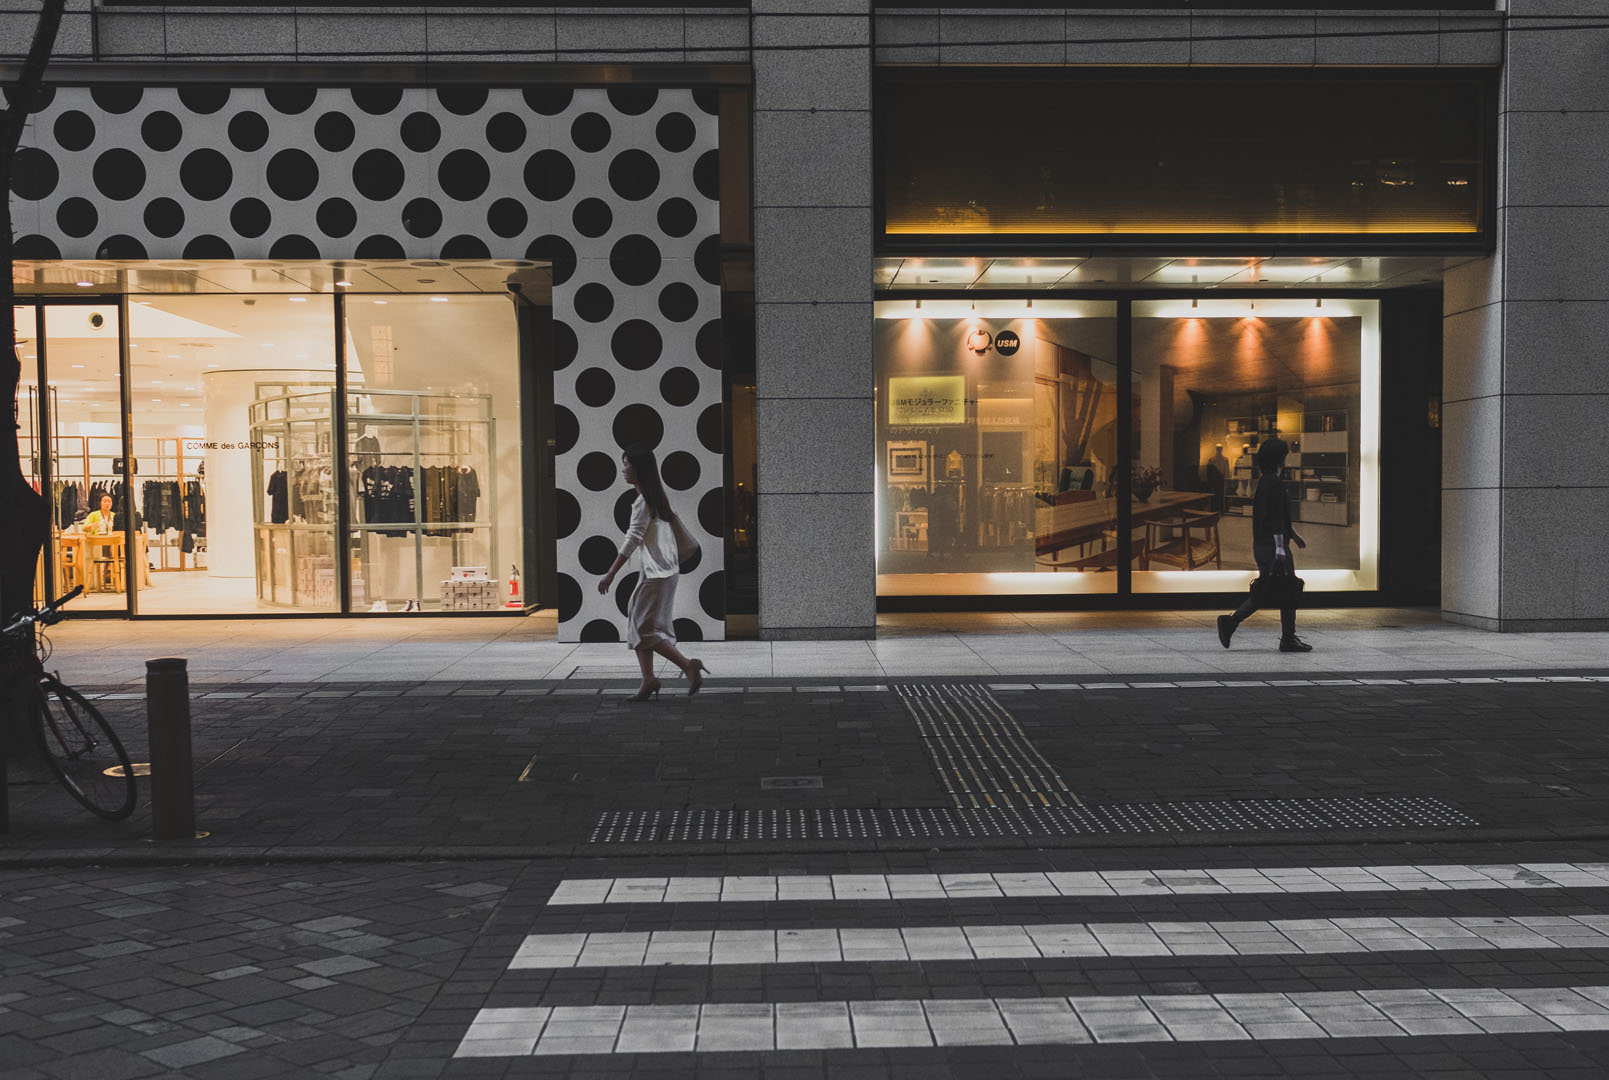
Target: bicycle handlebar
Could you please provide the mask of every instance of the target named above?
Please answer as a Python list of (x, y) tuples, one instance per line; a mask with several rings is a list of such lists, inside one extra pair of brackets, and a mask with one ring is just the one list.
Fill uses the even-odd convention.
[(84, 592), (84, 587), (80, 585), (38, 609), (19, 616), (9, 625), (0, 630), (0, 635), (8, 635), (19, 631), (36, 622), (50, 625), (60, 620), (58, 612), (61, 607)]

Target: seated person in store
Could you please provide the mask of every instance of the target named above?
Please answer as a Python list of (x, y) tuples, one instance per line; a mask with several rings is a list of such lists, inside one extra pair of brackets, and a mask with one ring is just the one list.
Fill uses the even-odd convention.
[(82, 531), (87, 535), (104, 535), (113, 532), (115, 524), (114, 501), (111, 495), (103, 494), (100, 500), (99, 509), (90, 512), (83, 520), (81, 524)]
[[(90, 512), (80, 524), (81, 531), (86, 535), (107, 535), (114, 532), (122, 532), (118, 516), (114, 511), (114, 500), (110, 494), (102, 494), (99, 509)], [(142, 571), (141, 576), (145, 585), (151, 584), (149, 563), (146, 556), (144, 538), (142, 530), (143, 522), (137, 512), (135, 518), (135, 539), (138, 553), (137, 557)]]

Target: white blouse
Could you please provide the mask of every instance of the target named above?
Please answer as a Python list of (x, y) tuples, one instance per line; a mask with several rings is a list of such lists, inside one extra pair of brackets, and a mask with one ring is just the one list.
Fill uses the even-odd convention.
[(644, 498), (639, 494), (633, 505), (631, 521), (625, 537), (622, 553), (628, 557), (637, 549), (641, 549), (642, 572), (645, 579), (658, 579), (676, 576), (679, 571), (679, 561), (676, 537), (671, 524), (652, 515)]

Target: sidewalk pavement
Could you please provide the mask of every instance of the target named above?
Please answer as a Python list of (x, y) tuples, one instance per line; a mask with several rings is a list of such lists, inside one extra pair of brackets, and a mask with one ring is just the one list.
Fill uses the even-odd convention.
[[(1214, 630), (1215, 612), (963, 613), (881, 614), (875, 641), (732, 641), (682, 644), (685, 651), (706, 660), (715, 679), (988, 676), (1216, 675), (1251, 673), (1331, 674), (1500, 670), (1511, 672), (1609, 667), (1609, 633), (1498, 634), (1447, 623), (1432, 609), (1314, 609), (1300, 613), (1300, 632), (1316, 651), (1305, 655), (1277, 653), (1277, 615), (1259, 615), (1240, 629), (1230, 650), (1221, 649)], [(69, 620), (51, 631), (63, 677), (80, 685), (111, 686), (142, 680), (146, 658), (185, 656), (193, 682), (258, 683), (308, 682), (357, 683), (636, 678), (636, 660), (623, 645), (559, 643), (553, 612), (521, 618), (464, 618), (143, 621)]]

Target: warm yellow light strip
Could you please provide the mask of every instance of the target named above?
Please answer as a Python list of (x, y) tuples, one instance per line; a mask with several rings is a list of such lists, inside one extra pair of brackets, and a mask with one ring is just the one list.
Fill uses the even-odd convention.
[(1228, 234), (1285, 235), (1319, 233), (1351, 235), (1404, 234), (1476, 234), (1480, 227), (1466, 219), (1433, 221), (1428, 220), (1369, 222), (1312, 221), (1297, 223), (1251, 224), (1195, 221), (1115, 223), (1109, 222), (1051, 221), (1032, 219), (1000, 222), (888, 221), (885, 227), (885, 234), (977, 235), (1028, 234), (1058, 235), (1065, 234)]

